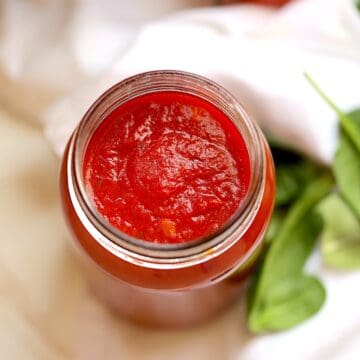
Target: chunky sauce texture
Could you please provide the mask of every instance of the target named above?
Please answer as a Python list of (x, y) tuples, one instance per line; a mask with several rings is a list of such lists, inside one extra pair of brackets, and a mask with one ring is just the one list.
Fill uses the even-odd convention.
[(163, 243), (182, 243), (210, 235), (222, 227), (237, 210), (248, 189), (250, 178), (249, 156), (242, 136), (224, 113), (208, 102), (194, 95), (176, 92), (156, 92), (137, 97), (121, 105), (108, 115), (96, 130), (90, 140), (85, 153), (83, 170), (86, 189), (98, 212), (113, 226), (130, 235), (150, 242)]

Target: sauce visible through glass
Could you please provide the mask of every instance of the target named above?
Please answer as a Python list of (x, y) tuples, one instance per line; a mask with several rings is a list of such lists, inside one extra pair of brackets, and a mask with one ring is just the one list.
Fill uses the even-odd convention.
[(98, 212), (114, 227), (134, 237), (155, 243), (183, 243), (213, 234), (223, 226), (237, 210), (248, 189), (251, 174), (249, 156), (243, 139), (237, 128), (223, 112), (209, 102), (191, 94), (164, 91), (142, 95), (126, 102), (109, 114), (95, 131), (90, 140), (85, 153), (83, 171), (86, 189)]

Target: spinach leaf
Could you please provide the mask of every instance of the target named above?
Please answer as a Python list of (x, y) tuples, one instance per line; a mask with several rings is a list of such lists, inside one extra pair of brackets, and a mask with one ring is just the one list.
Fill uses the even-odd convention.
[(324, 287), (318, 279), (310, 276), (303, 275), (295, 279), (287, 279), (280, 283), (275, 284), (272, 290), (272, 297), (263, 311), (252, 323), (252, 330), (256, 332), (267, 330), (285, 330), (294, 326), (317, 313), (325, 302), (326, 294)]
[(258, 274), (254, 279), (253, 292), (248, 303), (248, 324), (251, 331), (260, 332), (285, 329), (296, 325), (310, 317), (320, 309), (325, 299), (325, 292), (319, 281), (304, 274), (303, 269), (306, 261), (313, 249), (316, 240), (322, 228), (322, 222), (320, 216), (315, 213), (314, 209), (317, 204), (330, 190), (333, 185), (333, 179), (328, 173), (318, 178), (310, 184), (291, 208), (272, 241)]
[(321, 170), (320, 166), (307, 159), (305, 159), (299, 155), (287, 149), (272, 145), (271, 148), (275, 164), (276, 172), (276, 191), (275, 206), (285, 206), (290, 204), (299, 197), (299, 196), (309, 183), (320, 174)]
[(284, 220), (285, 215), (286, 211), (281, 209), (276, 208), (273, 213), (265, 236), (265, 241), (266, 243), (270, 243), (276, 236)]
[(350, 268), (359, 266), (360, 258), (357, 241), (358, 237), (360, 216), (360, 108), (348, 114), (341, 111), (324, 93), (309, 75), (305, 74), (306, 78), (323, 99), (332, 107), (339, 117), (341, 125), (339, 144), (333, 163), (333, 171), (342, 198), (346, 201), (349, 208), (344, 204), (340, 198), (336, 198), (328, 200), (329, 208), (322, 206), (322, 211), (326, 220), (326, 228), (323, 243), (323, 254), (325, 262), (340, 268)]
[[(350, 268), (359, 266), (360, 256), (360, 110), (345, 114), (327, 97), (309, 76), (305, 75), (314, 88), (337, 113), (342, 129), (340, 136), (340, 145), (334, 160), (333, 170), (342, 198), (338, 195), (332, 194), (318, 206), (319, 202), (329, 193), (333, 185), (333, 178), (319, 166), (291, 152), (281, 149), (273, 148), (277, 177), (276, 208), (266, 236), (269, 248), (256, 272), (248, 294), (248, 324), (251, 331), (256, 332), (283, 330), (295, 326), (318, 312), (325, 300), (325, 289), (317, 279), (304, 273), (304, 266), (323, 227), (322, 215), (326, 222), (322, 245), (324, 259), (326, 263), (340, 268)], [(319, 207), (320, 213), (316, 212)]]
[(319, 210), (325, 220), (324, 232), (323, 233), (321, 245), (323, 258), (325, 263), (336, 268), (346, 270), (360, 267), (360, 223), (358, 219), (341, 197), (337, 194), (331, 194), (322, 201), (319, 206)]
[(311, 77), (305, 72), (304, 76), (318, 93), (324, 100), (335, 112), (338, 116), (342, 127), (344, 131), (349, 138), (353, 143), (356, 149), (360, 152), (360, 131), (359, 124), (353, 121), (353, 119), (338, 108), (336, 104), (328, 97)]
[[(341, 132), (340, 137), (340, 142), (339, 147), (335, 155), (333, 166), (334, 175), (335, 177), (341, 193), (344, 198), (355, 212), (360, 220), (360, 151), (355, 146), (346, 133)], [(360, 140), (360, 110), (357, 110), (347, 115), (354, 125), (358, 130), (358, 137)]]
[(319, 167), (315, 166), (311, 161), (304, 160), (298, 164), (281, 164), (276, 166), (276, 202), (275, 200), (276, 205), (287, 205), (294, 201), (301, 193), (310, 181), (315, 178), (319, 171)]

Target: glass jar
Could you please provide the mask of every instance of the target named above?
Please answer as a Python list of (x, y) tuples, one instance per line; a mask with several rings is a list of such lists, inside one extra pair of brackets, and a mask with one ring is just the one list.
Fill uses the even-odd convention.
[[(249, 273), (263, 246), (263, 237), (272, 213), (275, 187), (273, 161), (269, 148), (261, 131), (244, 109), (227, 91), (217, 84), (203, 77), (179, 71), (154, 71), (133, 76), (115, 85), (102, 95), (89, 109), (75, 130), (68, 144), (63, 158), (60, 183), (63, 208), (68, 225), (73, 235), (74, 242), (82, 255), (90, 283), (100, 298), (113, 309), (128, 318), (141, 323), (155, 326), (178, 327), (194, 325), (210, 318), (233, 302), (240, 295), (242, 279)], [(85, 190), (82, 171), (83, 159), (88, 142), (95, 130), (108, 114), (125, 102), (138, 96), (157, 91), (174, 91), (195, 95), (210, 102), (228, 116), (243, 137), (249, 154), (251, 178), (248, 191), (238, 210), (220, 231), (205, 239), (187, 243), (166, 245), (147, 242), (130, 236), (114, 228), (97, 212)]]

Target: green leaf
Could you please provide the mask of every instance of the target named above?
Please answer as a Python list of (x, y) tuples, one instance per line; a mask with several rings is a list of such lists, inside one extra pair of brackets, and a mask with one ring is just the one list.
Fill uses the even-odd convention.
[(291, 203), (299, 196), (310, 181), (314, 179), (319, 172), (319, 168), (309, 161), (303, 161), (298, 164), (281, 164), (276, 167), (276, 205), (286, 205)]
[(276, 197), (275, 202), (276, 206), (284, 206), (290, 204), (299, 197), (308, 184), (318, 176), (322, 170), (320, 166), (312, 162), (289, 150), (277, 145), (272, 145), (271, 147), (276, 169)]
[[(314, 208), (325, 195), (329, 192), (333, 185), (333, 178), (328, 174), (320, 177), (311, 183), (292, 207), (277, 232), (266, 255), (258, 276), (254, 280), (252, 297), (248, 305), (248, 320), (249, 328), (255, 332), (262, 332), (289, 328), (298, 324), (313, 315), (321, 306), (324, 300), (323, 291), (315, 285), (313, 280), (304, 280), (303, 268), (313, 249), (316, 240), (322, 228), (322, 222), (320, 216), (315, 213)], [(298, 296), (298, 289), (306, 290), (304, 297)], [(294, 307), (299, 308), (298, 315), (292, 314)]]
[(336, 104), (327, 96), (313, 79), (306, 73), (304, 75), (307, 80), (317, 92), (331, 108), (335, 111), (339, 118), (342, 127), (344, 131), (352, 142), (357, 150), (360, 151), (360, 141), (359, 126), (355, 123), (351, 117), (338, 108)]
[(356, 0), (355, 5), (360, 12), (360, 0)]
[(346, 270), (360, 267), (360, 223), (358, 219), (341, 197), (337, 194), (331, 194), (320, 203), (319, 210), (325, 220), (325, 226), (322, 238), (321, 248), (324, 261), (327, 265)]
[(272, 215), (265, 237), (265, 242), (269, 243), (275, 238), (282, 224), (285, 217), (285, 212), (280, 209), (275, 209)]
[[(340, 142), (339, 147), (335, 155), (333, 166), (334, 174), (341, 193), (344, 198), (355, 212), (360, 220), (360, 153), (348, 136), (343, 132), (340, 133)], [(358, 129), (358, 136), (360, 140), (360, 110), (357, 110), (348, 114), (349, 119), (354, 123), (354, 127)]]
[(264, 310), (258, 316), (251, 319), (250, 328), (253, 332), (261, 332), (265, 329), (270, 330), (284, 330), (292, 327), (302, 322), (317, 313), (325, 302), (326, 294), (324, 287), (316, 278), (309, 276), (300, 276), (296, 279), (291, 278), (275, 285), (272, 290), (271, 297)]
[(297, 241), (291, 241), (288, 236), (291, 236), (296, 239), (297, 237), (297, 231), (293, 230), (300, 230), (310, 222), (302, 222), (309, 218), (309, 214), (317, 203), (328, 193), (333, 185), (333, 180), (329, 173), (320, 177), (311, 183), (304, 192), (300, 199), (292, 206), (277, 236), (276, 240), (270, 250), (267, 257), (269, 261), (273, 261), (274, 257), (278, 256), (279, 252), (284, 251), (289, 244), (297, 244)]
[[(341, 127), (339, 146), (335, 155), (333, 166), (334, 175), (338, 185), (341, 194), (360, 221), (360, 108), (348, 114), (346, 114), (338, 108), (335, 104), (320, 88), (308, 74), (304, 75), (309, 82), (319, 94), (339, 116)], [(336, 220), (337, 224), (340, 220)]]

